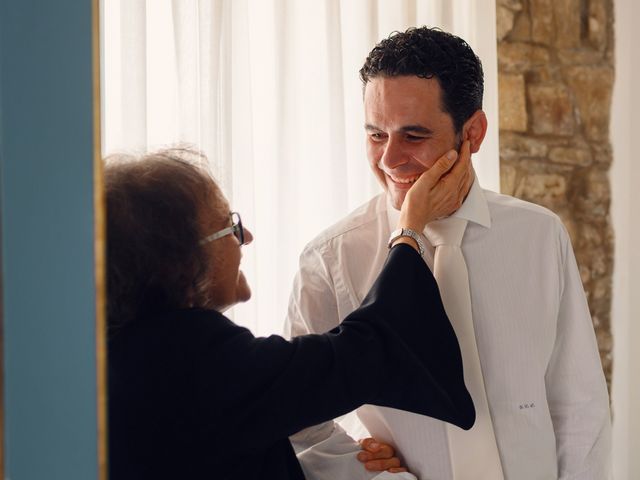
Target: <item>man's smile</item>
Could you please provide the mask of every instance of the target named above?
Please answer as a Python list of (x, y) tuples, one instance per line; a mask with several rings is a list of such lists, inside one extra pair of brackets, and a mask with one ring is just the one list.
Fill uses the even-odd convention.
[(385, 176), (393, 182), (393, 184), (401, 186), (409, 186), (415, 182), (422, 174), (416, 174), (409, 176), (397, 176), (390, 173), (384, 172)]

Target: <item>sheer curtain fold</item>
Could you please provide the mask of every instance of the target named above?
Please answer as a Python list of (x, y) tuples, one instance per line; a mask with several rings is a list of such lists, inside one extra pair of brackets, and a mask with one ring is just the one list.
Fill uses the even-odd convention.
[(138, 0), (122, 6), (120, 1), (112, 1), (105, 4), (101, 10), (104, 14), (102, 26), (102, 78), (104, 106), (103, 111), (105, 128), (102, 134), (102, 145), (117, 145), (118, 149), (134, 150), (144, 148), (147, 142), (147, 54), (147, 40), (146, 2)]
[(301, 248), (317, 233), (381, 190), (367, 164), (364, 144), (362, 94), (358, 71), (372, 46), (393, 31), (416, 25), (440, 26), (467, 39), (484, 62), (486, 83), (485, 106), (491, 126), (481, 154), (474, 162), (483, 186), (498, 189), (497, 100), (494, 0), (111, 0), (104, 2), (103, 43), (103, 73), (105, 88), (105, 152), (148, 149), (176, 142), (191, 144), (208, 155), (212, 170), (232, 204), (255, 235), (255, 244), (244, 249), (243, 267), (255, 294), (252, 301), (233, 310), (234, 319), (261, 334), (279, 331), (285, 315), (289, 291)]
[[(147, 31), (145, 19), (146, 15), (146, 5), (142, 2), (133, 2), (130, 6), (120, 11), (119, 18), (121, 22), (121, 44), (120, 48), (122, 80), (119, 86), (122, 97), (120, 108), (122, 112), (122, 127), (121, 134), (124, 142), (127, 146), (140, 147), (146, 142), (147, 134), (147, 61), (146, 42)], [(137, 65), (145, 68), (128, 68), (127, 65)]]

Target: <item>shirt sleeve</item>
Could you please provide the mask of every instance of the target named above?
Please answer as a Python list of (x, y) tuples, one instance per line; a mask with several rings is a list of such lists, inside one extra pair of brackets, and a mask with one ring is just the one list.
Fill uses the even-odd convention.
[(611, 426), (608, 395), (591, 318), (573, 251), (566, 231), (561, 227), (560, 242), (563, 279), (557, 325), (556, 340), (545, 378), (549, 407), (556, 438), (559, 480), (588, 480), (609, 479), (611, 474), (610, 456), (611, 452)]
[(361, 448), (337, 423), (327, 423), (333, 431), (322, 440), (306, 449), (298, 453), (298, 459), (307, 480), (332, 480), (339, 479), (362, 480), (416, 480), (415, 476), (408, 472), (392, 475), (387, 472), (371, 472), (365, 469), (363, 464), (356, 457)]
[(322, 333), (331, 329), (338, 325), (341, 320), (337, 303), (337, 295), (334, 288), (335, 283), (326, 260), (321, 251), (308, 247), (301, 253), (299, 261), (299, 269), (296, 275), (289, 300), (288, 312), (284, 327), (284, 337), (291, 338), (312, 333)]
[[(322, 333), (339, 323), (337, 303), (328, 268), (322, 256), (317, 250), (307, 247), (300, 256), (299, 263), (299, 269), (295, 277), (289, 300), (288, 312), (285, 320), (283, 336), (290, 339), (302, 335), (316, 333)], [(297, 455), (306, 449), (309, 453), (303, 458), (298, 457), (305, 469), (304, 460), (314, 454), (314, 449), (317, 445), (319, 455), (325, 453), (333, 459), (333, 455), (328, 452), (331, 447), (331, 437), (338, 436), (337, 423), (332, 420), (321, 424), (309, 427), (291, 436), (290, 440)], [(310, 478), (314, 478), (313, 462), (309, 461), (309, 471), (304, 473)], [(351, 439), (353, 450), (358, 449), (358, 443)], [(317, 324), (322, 318), (326, 319), (322, 326)], [(344, 438), (335, 440), (344, 446)]]

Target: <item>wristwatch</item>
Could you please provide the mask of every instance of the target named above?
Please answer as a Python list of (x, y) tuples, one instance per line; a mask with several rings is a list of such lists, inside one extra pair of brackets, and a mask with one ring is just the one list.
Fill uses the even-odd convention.
[(388, 244), (388, 248), (392, 247), (394, 242), (399, 238), (404, 236), (412, 238), (417, 244), (420, 256), (423, 257), (425, 250), (425, 244), (422, 235), (411, 229), (407, 228), (399, 228), (392, 232), (390, 236)]

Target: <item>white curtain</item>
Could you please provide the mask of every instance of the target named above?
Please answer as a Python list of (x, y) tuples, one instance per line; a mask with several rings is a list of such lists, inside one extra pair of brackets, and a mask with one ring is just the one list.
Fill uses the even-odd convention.
[(213, 172), (234, 207), (254, 234), (255, 242), (244, 249), (243, 268), (253, 288), (253, 300), (230, 311), (235, 320), (261, 335), (280, 331), (300, 250), (316, 234), (379, 191), (379, 187), (369, 170), (364, 149), (362, 94), (358, 71), (374, 44), (394, 31), (418, 25), (438, 26), (466, 39), (483, 61), (485, 72), (485, 101), (490, 127), (481, 155), (473, 160), (483, 187), (499, 189), (495, 0), (102, 0), (103, 154), (119, 151), (145, 151), (177, 142), (192, 144), (208, 156)]

